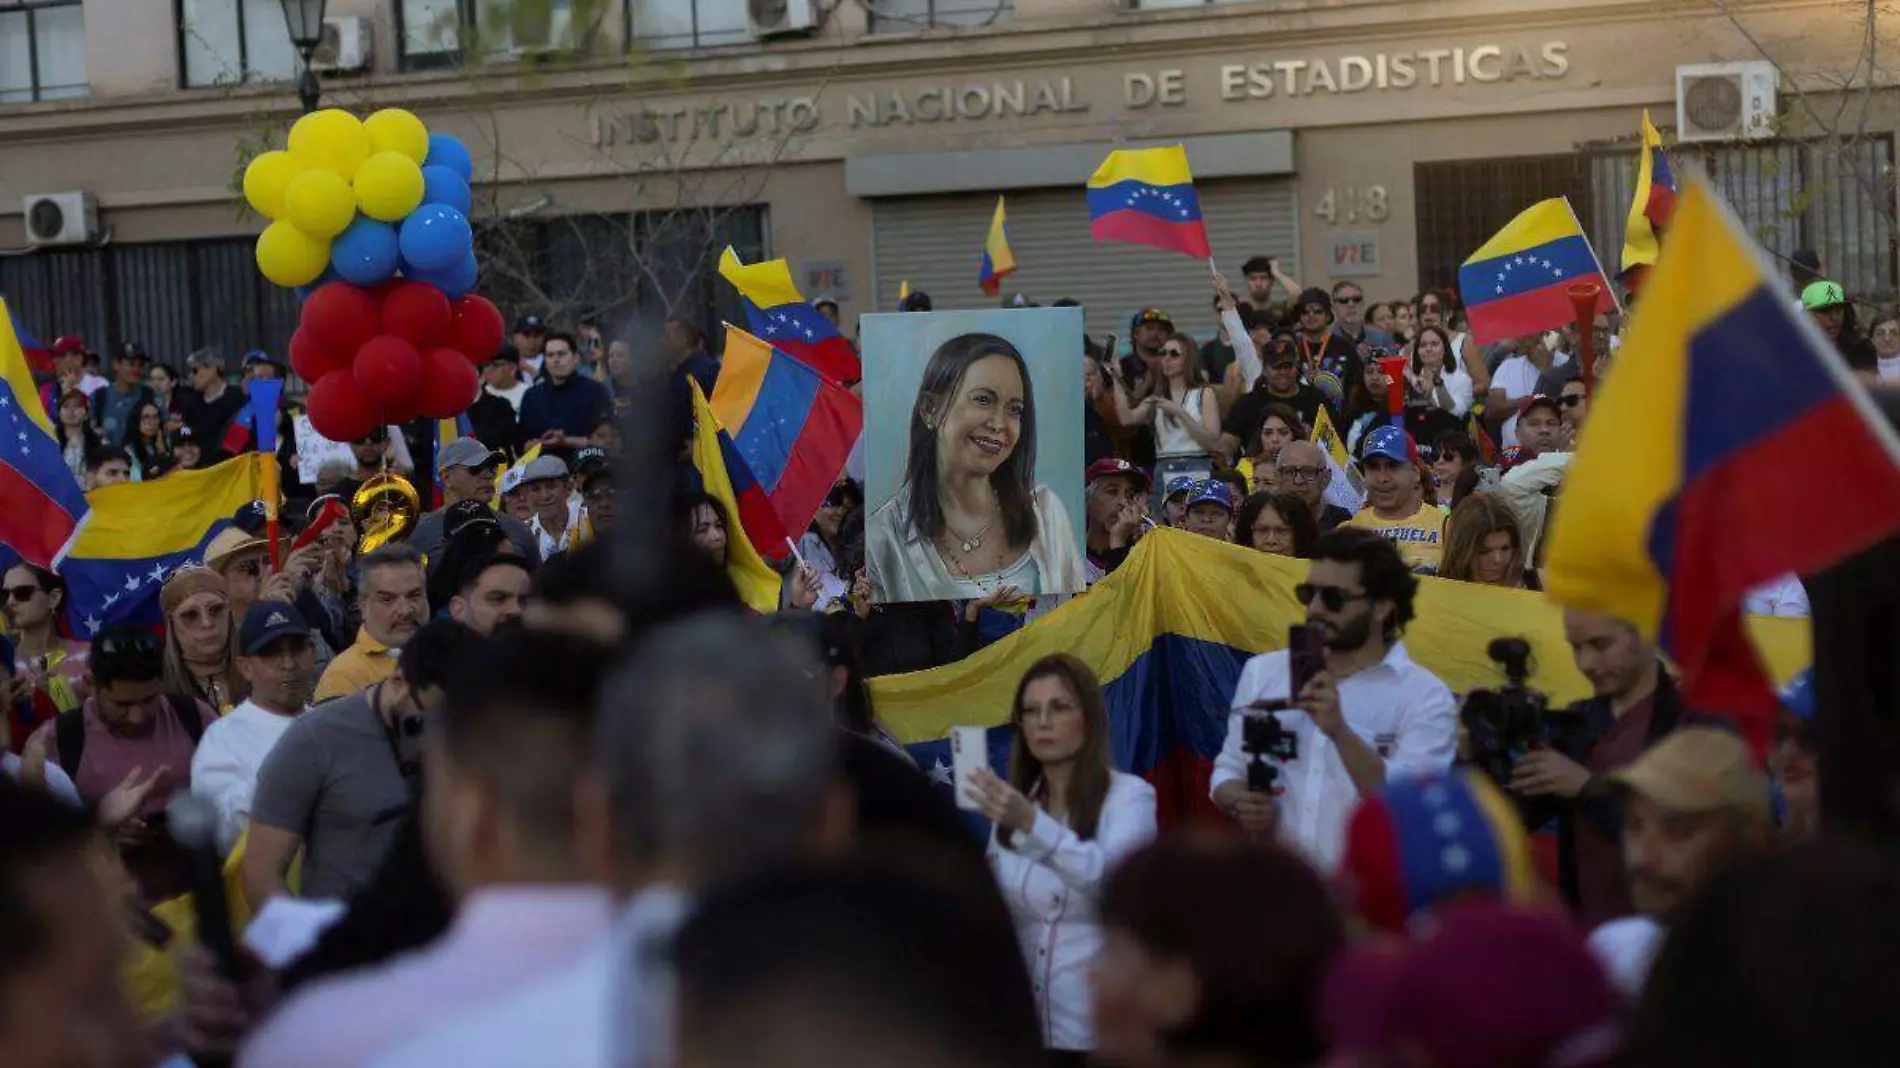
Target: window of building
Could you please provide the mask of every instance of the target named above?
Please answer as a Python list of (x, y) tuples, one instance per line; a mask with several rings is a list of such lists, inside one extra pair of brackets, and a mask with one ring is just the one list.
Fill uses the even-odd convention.
[(240, 84), (246, 81), (293, 79), (298, 72), (298, 56), (290, 40), (280, 0), (178, 0), (178, 22), (184, 86), (193, 87)]
[(628, 39), (641, 47), (652, 49), (680, 49), (745, 43), (752, 40), (747, 18), (746, 0), (627, 0)]
[(86, 52), (83, 10), (79, 0), (0, 0), (0, 104), (84, 97), (87, 93)]
[(1418, 281), (1422, 288), (1451, 288), (1457, 285), (1458, 269), (1469, 256), (1526, 207), (1553, 196), (1567, 195), (1587, 234), (1593, 234), (1594, 203), (1589, 162), (1582, 153), (1554, 156), (1415, 164), (1414, 189), (1417, 224)]
[(613, 0), (401, 0), (397, 7), (401, 67), (405, 70), (440, 69), (457, 65), (472, 53), (486, 62), (506, 62), (587, 50)]
[[(1750, 145), (1717, 143), (1675, 146), (1669, 150), (1679, 175), (1692, 167), (1703, 171), (1765, 249), (1783, 260), (1802, 247), (1817, 251), (1827, 274), (1859, 300), (1890, 300), (1900, 287), (1895, 264), (1892, 171), (1893, 143), (1889, 137), (1866, 137), (1847, 143), (1825, 140)], [(1612, 272), (1619, 267), (1623, 231), (1635, 185), (1637, 158), (1627, 148), (1600, 151), (1590, 157), (1598, 217), (1591, 237)]]
[(866, 5), (872, 11), (871, 26), (872, 32), (904, 32), (944, 26), (983, 26), (1009, 21), (1013, 14), (1013, 0), (872, 0)]

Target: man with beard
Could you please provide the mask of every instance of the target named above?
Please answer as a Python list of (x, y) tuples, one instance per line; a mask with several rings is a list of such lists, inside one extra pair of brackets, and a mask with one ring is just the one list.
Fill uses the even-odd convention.
[[(1322, 536), (1314, 546), (1308, 580), (1295, 588), (1309, 624), (1320, 627), (1325, 637), (1324, 667), (1293, 694), (1290, 656), (1286, 649), (1254, 657), (1245, 666), (1235, 692), (1226, 738), (1211, 778), (1211, 798), (1250, 834), (1274, 834), (1327, 874), (1337, 867), (1350, 814), (1360, 798), (1374, 796), (1388, 780), (1442, 773), (1450, 767), (1456, 752), (1456, 705), (1446, 684), (1410, 659), (1399, 637), (1411, 619), (1418, 582), (1391, 543), (1371, 532), (1344, 527)], [(1276, 793), (1256, 793), (1249, 790), (1244, 721), (1248, 715), (1273, 715), (1295, 740), (1295, 756), (1278, 764)]]
[(307, 709), (312, 690), (315, 649), (310, 627), (294, 606), (273, 600), (250, 605), (239, 630), (237, 668), (250, 686), (250, 698), (208, 725), (192, 760), (193, 790), (213, 804), (218, 814), (217, 836), (221, 853), (231, 851), (248, 822), (259, 768), (293, 721)]

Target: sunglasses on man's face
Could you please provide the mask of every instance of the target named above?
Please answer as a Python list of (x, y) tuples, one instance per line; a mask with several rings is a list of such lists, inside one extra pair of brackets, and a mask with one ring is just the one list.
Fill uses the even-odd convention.
[(1334, 297), (1334, 303), (1339, 304), (1356, 305), (1362, 303), (1364, 299), (1362, 295), (1342, 295)]
[(37, 594), (42, 592), (39, 586), (31, 584), (24, 584), (5, 588), (4, 593), (15, 603), (25, 603), (29, 601)]
[(1308, 305), (1300, 309), (1302, 315), (1321, 315), (1326, 314), (1327, 309), (1319, 305)]
[(1328, 612), (1337, 612), (1342, 610), (1346, 604), (1352, 601), (1367, 599), (1368, 595), (1364, 592), (1352, 592), (1341, 587), (1301, 583), (1295, 587), (1295, 595), (1300, 605), (1309, 605), (1317, 597)]

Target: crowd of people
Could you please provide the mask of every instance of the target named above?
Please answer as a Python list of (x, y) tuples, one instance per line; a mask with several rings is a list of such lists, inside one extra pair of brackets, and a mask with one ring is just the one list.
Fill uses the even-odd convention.
[[(661, 338), (610, 339), (592, 322), (567, 333), (527, 314), (483, 373), (469, 435), (434, 447), (434, 427), (379, 430), (307, 478), (295, 407), (284, 409), (281, 544), (253, 505), (162, 587), (163, 628), (110, 626), (81, 643), (62, 622), (68, 592), (59, 573), (21, 562), (4, 573), (0, 823), (0, 1059), (24, 1065), (422, 1066), (756, 1065), (1551, 1066), (1865, 1063), (1892, 1005), (1880, 976), (1900, 941), (1882, 936), (1900, 867), (1888, 854), (1819, 836), (1812, 687), (1791, 687), (1765, 770), (1726, 722), (1685, 708), (1659, 650), (1625, 620), (1571, 610), (1563, 630), (1594, 696), (1550, 717), (1550, 735), (1500, 770), (1478, 759), (1451, 688), (1405, 651), (1422, 577), (1536, 591), (1544, 529), (1598, 380), (1616, 370), (1620, 321), (1599, 315), (1589, 377), (1572, 327), (1489, 346), (1472, 341), (1448, 292), (1374, 305), (1358, 282), (1311, 288), (1257, 256), (1238, 293), (1216, 276), (1205, 344), (1156, 307), (1135, 314), (1127, 353), (1086, 342), (1086, 562), (1091, 583), (1112, 574), (1160, 526), (1306, 562), (1294, 595), (1318, 644), (1253, 657), (1224, 707), (1196, 710), (1226, 730), (1207, 788), (1218, 823), (1160, 825), (1154, 785), (1119, 769), (1099, 666), (1062, 653), (1026, 667), (1008, 709), (970, 711), (1012, 726), (1007, 763), (938, 788), (879, 719), (866, 679), (958, 661), (1055, 606), (1006, 587), (969, 600), (873, 604), (861, 484), (841, 476), (786, 565), (778, 612), (745, 609), (727, 576), (736, 520), (673, 447), (637, 487), (622, 485), (622, 419), (660, 417), (682, 446), (691, 432), (690, 382), (710, 394), (720, 363), (690, 321), (669, 320)], [(87, 490), (217, 462), (253, 380), (286, 377), (282, 363), (253, 352), (232, 384), (217, 352), (192, 353), (183, 379), (126, 344), (103, 377), (80, 339), (61, 338), (43, 398)], [(1797, 299), (1873, 382), (1900, 378), (1900, 319), (1879, 315), (1864, 340), (1840, 286), (1812, 279)], [(440, 496), (401, 537), (366, 545), (356, 487), (403, 468)], [(192, 937), (180, 895), (204, 892), (202, 849), (223, 864), (239, 948), (229, 960)], [(644, 523), (666, 501), (655, 590), (623, 587), (625, 502)], [(635, 352), (669, 370), (661, 413), (635, 411)], [(189, 794), (209, 806), (210, 846), (173, 833), (173, 802)], [(1807, 612), (1793, 575), (1755, 598), (1777, 615)], [(1405, 360), (1396, 418), (1382, 358)], [(1781, 971), (1813, 985), (1792, 1000), (1767, 977)], [(1787, 920), (1826, 914), (1812, 940)]]

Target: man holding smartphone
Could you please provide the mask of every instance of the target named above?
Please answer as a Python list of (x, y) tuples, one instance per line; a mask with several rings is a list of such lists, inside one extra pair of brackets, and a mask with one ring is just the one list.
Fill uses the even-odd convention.
[[(1310, 678), (1295, 679), (1303, 659), (1284, 650), (1253, 657), (1242, 672), (1232, 704), (1226, 739), (1211, 777), (1211, 799), (1252, 834), (1274, 834), (1328, 874), (1337, 867), (1348, 817), (1358, 799), (1378, 792), (1390, 778), (1423, 776), (1448, 770), (1456, 754), (1456, 704), (1446, 684), (1409, 658), (1399, 636), (1412, 617), (1417, 581), (1391, 543), (1370, 531), (1341, 527), (1322, 536), (1314, 547), (1308, 580), (1295, 590), (1305, 607), (1307, 624), (1322, 631), (1324, 650)], [(1244, 721), (1248, 715), (1274, 715), (1295, 741), (1293, 757), (1281, 762), (1274, 794), (1249, 791)]]

